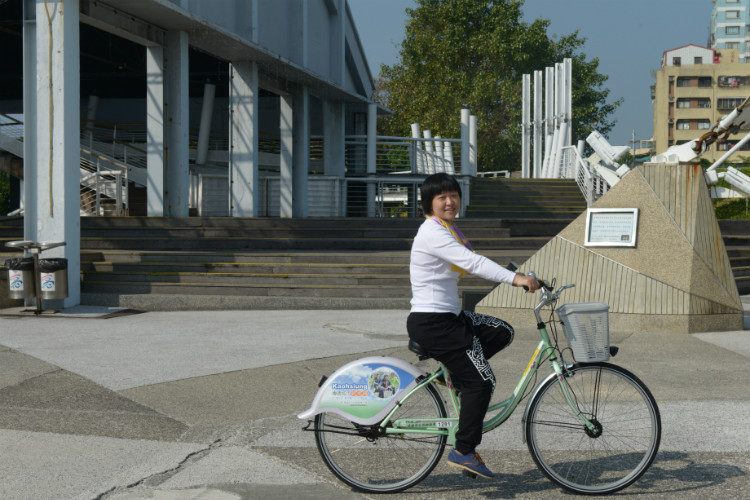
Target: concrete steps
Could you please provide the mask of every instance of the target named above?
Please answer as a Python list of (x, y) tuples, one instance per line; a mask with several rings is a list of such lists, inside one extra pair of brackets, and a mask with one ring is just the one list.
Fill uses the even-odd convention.
[[(408, 273), (410, 243), (421, 220), (407, 219), (268, 219), (102, 217), (81, 219), (82, 231), (81, 267), (82, 303), (128, 307), (139, 309), (222, 309), (245, 308), (287, 309), (298, 308), (408, 308), (411, 295)], [(512, 261), (522, 263), (569, 223), (571, 219), (486, 219), (464, 218), (460, 223), (462, 230), (481, 253), (504, 265)], [(750, 294), (750, 221), (719, 221), (741, 295)], [(460, 282), (460, 292), (469, 296), (484, 296), (494, 285), (480, 278), (467, 276)], [(22, 219), (0, 219), (0, 242), (22, 239)], [(7, 256), (15, 254), (4, 248)]]
[[(81, 271), (82, 302), (144, 308), (142, 295), (153, 297), (152, 307), (164, 309), (186, 307), (206, 309), (228, 307), (284, 308), (297, 307), (408, 308), (411, 295), (409, 276), (409, 253), (412, 240), (421, 221), (412, 219), (255, 219), (203, 218), (127, 218), (82, 219), (82, 251)], [(532, 220), (519, 223), (487, 219), (462, 219), (461, 228), (477, 249), (500, 264), (524, 261), (567, 223)], [(488, 292), (494, 285), (480, 278), (466, 276), (461, 283), (461, 291)]]
[(729, 220), (725, 219), (719, 221), (719, 225), (735, 279), (740, 295), (745, 295), (750, 294), (750, 220), (745, 219), (743, 220), (737, 219)]
[(474, 181), (471, 190), (470, 205), (466, 212), (466, 217), (488, 217), (504, 219), (571, 219), (576, 217), (588, 207), (575, 181), (564, 179), (529, 179), (479, 178)]

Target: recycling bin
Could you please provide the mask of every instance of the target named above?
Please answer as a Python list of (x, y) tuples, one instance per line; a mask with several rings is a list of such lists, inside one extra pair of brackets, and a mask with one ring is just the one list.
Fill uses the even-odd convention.
[(40, 298), (45, 300), (54, 299), (62, 299), (68, 297), (67, 259), (63, 258), (51, 258), (47, 259), (39, 259), (40, 284)]
[(5, 261), (5, 267), (8, 271), (9, 295), (10, 299), (23, 299), (35, 297), (34, 262), (33, 257), (27, 257), (25, 258), (13, 258)]

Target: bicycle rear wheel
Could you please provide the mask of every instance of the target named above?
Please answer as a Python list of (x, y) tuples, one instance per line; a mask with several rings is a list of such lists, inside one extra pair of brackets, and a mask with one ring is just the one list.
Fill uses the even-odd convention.
[(565, 489), (579, 494), (604, 495), (623, 489), (637, 480), (651, 465), (658, 450), (661, 434), (660, 414), (656, 402), (647, 387), (634, 375), (625, 369), (605, 363), (576, 366), (565, 373), (565, 379), (570, 389), (570, 393), (580, 410), (597, 428), (590, 432), (566, 402), (556, 376), (547, 379), (529, 403), (525, 430), (528, 447), (534, 460), (542, 472), (553, 482)]
[[(446, 440), (446, 435), (406, 434), (383, 434), (379, 432), (379, 425), (361, 426), (333, 413), (322, 413), (315, 417), (315, 436), (318, 449), (325, 463), (334, 474), (345, 483), (359, 490), (374, 493), (390, 493), (404, 490), (420, 482), (435, 468), (443, 453)], [(437, 390), (430, 384), (423, 390), (419, 390), (405, 400), (395, 415), (394, 419), (413, 418), (446, 418), (448, 414)]]

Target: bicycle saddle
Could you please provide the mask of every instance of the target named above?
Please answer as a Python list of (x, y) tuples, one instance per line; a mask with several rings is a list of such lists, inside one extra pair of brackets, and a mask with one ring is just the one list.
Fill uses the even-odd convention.
[(418, 343), (410, 338), (408, 345), (408, 349), (412, 352), (415, 353), (420, 361), (432, 358), (423, 347)]

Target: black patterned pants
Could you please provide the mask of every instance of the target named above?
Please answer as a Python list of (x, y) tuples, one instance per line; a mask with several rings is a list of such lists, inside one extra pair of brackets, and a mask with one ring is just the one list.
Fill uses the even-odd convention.
[(513, 341), (514, 332), (511, 326), (499, 319), (489, 316), (463, 310), (458, 316), (451, 313), (411, 313), (407, 320), (407, 329), (409, 336), (427, 350), (430, 356), (446, 365), (453, 375), (460, 379), (461, 401), (461, 411), (459, 417), (459, 426), (456, 436), (456, 449), (463, 454), (473, 452), (482, 439), (482, 425), (495, 385), (495, 378), (488, 361), (492, 356), (509, 345)]

